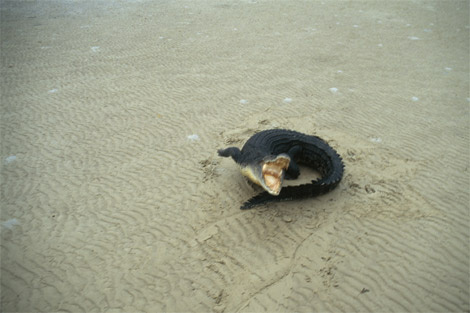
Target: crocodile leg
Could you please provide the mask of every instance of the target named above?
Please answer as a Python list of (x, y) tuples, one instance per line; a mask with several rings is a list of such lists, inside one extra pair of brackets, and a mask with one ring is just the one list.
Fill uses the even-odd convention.
[(296, 179), (297, 179), (300, 174), (300, 170), (298, 165), (295, 161), (295, 156), (302, 151), (302, 147), (300, 145), (296, 145), (289, 150), (287, 154), (288, 154), (291, 160), (288, 168), (285, 175), (285, 179), (291, 180)]

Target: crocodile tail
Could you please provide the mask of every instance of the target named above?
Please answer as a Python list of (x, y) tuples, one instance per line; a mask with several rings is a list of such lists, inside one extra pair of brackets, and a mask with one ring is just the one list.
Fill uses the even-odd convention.
[(245, 210), (260, 205), (272, 202), (278, 202), (317, 196), (321, 195), (328, 192), (333, 189), (339, 184), (339, 180), (335, 182), (330, 184), (325, 184), (318, 181), (311, 182), (313, 183), (296, 186), (288, 186), (283, 188), (278, 196), (273, 196), (266, 192), (263, 192), (253, 197), (244, 203), (239, 209)]
[(224, 157), (232, 157), (232, 158), (235, 162), (239, 163), (240, 158), (241, 156), (241, 152), (239, 148), (235, 147), (229, 147), (229, 148), (217, 150), (219, 156)]

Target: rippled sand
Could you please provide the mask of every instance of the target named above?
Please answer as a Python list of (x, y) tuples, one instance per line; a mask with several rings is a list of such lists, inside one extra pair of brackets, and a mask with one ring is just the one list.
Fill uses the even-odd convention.
[[(250, 312), (254, 311), (339, 312), (363, 311), (418, 312), (469, 311), (469, 153), (469, 1), (350, 2), (336, 1), (205, 1), (1, 1), (1, 81), (1, 311), (145, 311)], [(268, 205), (244, 212), (238, 206), (258, 192), (245, 182), (233, 160), (218, 158), (215, 150), (231, 145), (241, 146), (256, 131), (278, 127), (293, 129), (325, 138), (343, 156), (346, 167), (345, 178), (336, 190), (319, 198)]]

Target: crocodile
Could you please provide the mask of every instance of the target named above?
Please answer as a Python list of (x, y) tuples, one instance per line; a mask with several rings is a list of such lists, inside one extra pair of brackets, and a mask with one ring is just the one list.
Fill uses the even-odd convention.
[[(235, 146), (217, 150), (220, 157), (231, 157), (240, 167), (242, 174), (254, 183), (262, 187), (265, 191), (251, 198), (239, 208), (243, 210), (271, 202), (285, 201), (317, 196), (328, 192), (336, 187), (342, 179), (344, 169), (344, 165), (340, 156), (327, 142), (316, 136), (304, 134), (296, 131), (283, 129), (272, 129), (259, 132), (248, 139), (241, 150)], [(321, 177), (306, 184), (282, 187), (284, 179), (296, 179), (300, 174), (299, 163), (318, 171)]]

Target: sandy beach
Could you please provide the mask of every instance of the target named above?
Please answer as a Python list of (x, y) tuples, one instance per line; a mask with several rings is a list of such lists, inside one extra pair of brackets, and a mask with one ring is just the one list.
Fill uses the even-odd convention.
[[(470, 312), (470, 182), (469, 1), (215, 1), (4, 1), (0, 1), (1, 51), (1, 309), (6, 312)], [(286, 128), (321, 137), (337, 150), (345, 162), (345, 174), (338, 188), (325, 195), (310, 199), (270, 204), (243, 211), (238, 207), (260, 191), (247, 183), (233, 160), (217, 157), (217, 149), (241, 145), (256, 132), (273, 128)], [(310, 174), (304, 171), (300, 178), (308, 181)]]

